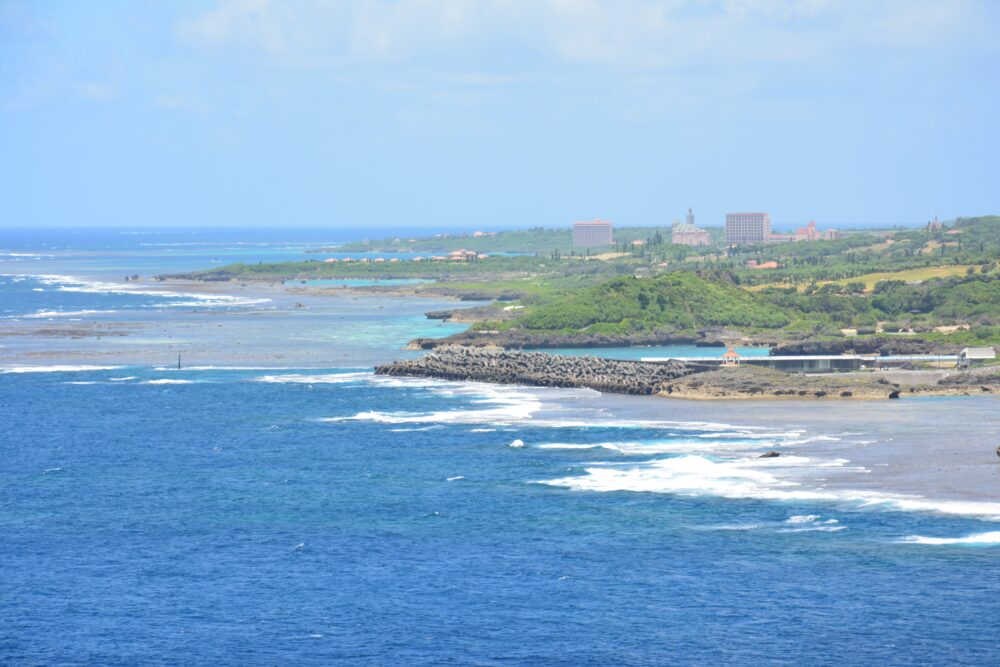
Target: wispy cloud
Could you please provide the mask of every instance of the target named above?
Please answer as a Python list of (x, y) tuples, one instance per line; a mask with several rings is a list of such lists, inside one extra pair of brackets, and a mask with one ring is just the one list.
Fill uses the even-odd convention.
[(269, 0), (220, 0), (215, 8), (180, 24), (180, 33), (189, 41), (207, 47), (252, 49), (285, 65), (409, 62), (436, 57), (473, 57), (477, 52), (506, 47), (569, 63), (619, 66), (633, 68), (672, 68), (697, 62), (724, 64), (796, 62), (831, 53), (846, 53), (859, 48), (927, 48), (961, 34), (966, 48), (980, 48), (992, 43), (984, 18), (998, 16), (990, 0), (889, 0), (867, 3), (850, 0), (395, 0), (304, 0), (296, 4)]

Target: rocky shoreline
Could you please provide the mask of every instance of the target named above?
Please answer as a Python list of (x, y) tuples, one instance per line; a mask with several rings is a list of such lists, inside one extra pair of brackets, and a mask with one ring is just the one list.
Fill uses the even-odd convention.
[(602, 392), (702, 400), (821, 399), (894, 399), (918, 395), (987, 395), (1000, 392), (1000, 369), (993, 367), (967, 372), (942, 371), (930, 378), (918, 371), (835, 373), (813, 375), (795, 374), (749, 365), (725, 368), (675, 361), (659, 364), (586, 357), (571, 357), (538, 352), (525, 352), (479, 347), (444, 346), (416, 359), (398, 361), (375, 368), (376, 374), (549, 387), (571, 387), (595, 389)]
[(879, 335), (868, 337), (853, 337), (837, 340), (810, 340), (778, 343), (772, 351), (772, 355), (825, 355), (860, 354), (904, 355), (937, 354), (946, 355), (959, 353), (961, 346), (931, 342), (910, 336), (890, 335)]
[(775, 342), (770, 340), (747, 339), (739, 334), (728, 335), (717, 332), (707, 332), (695, 334), (681, 334), (674, 332), (656, 332), (616, 335), (580, 332), (576, 333), (558, 333), (532, 332), (513, 329), (502, 331), (469, 330), (443, 338), (418, 338), (410, 341), (408, 348), (429, 350), (452, 346), (477, 347), (496, 347), (514, 350), (524, 349), (634, 347), (673, 345), (691, 345), (720, 348), (719, 353), (725, 350), (727, 341), (747, 346), (771, 346)]

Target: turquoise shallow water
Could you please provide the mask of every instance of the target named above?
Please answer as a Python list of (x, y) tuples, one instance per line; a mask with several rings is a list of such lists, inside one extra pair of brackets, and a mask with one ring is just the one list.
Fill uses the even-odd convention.
[[(703, 403), (602, 395), (598, 393), (375, 377), (370, 364), (400, 356), (401, 343), (442, 324), (422, 317), (427, 301), (256, 295), (269, 301), (164, 305), (177, 297), (122, 294), (96, 288), (86, 291), (59, 290), (80, 283), (0, 282), (12, 332), (73, 322), (134, 327), (126, 337), (6, 336), (0, 349), (0, 619), (0, 662), (8, 664), (627, 664), (993, 664), (1000, 598), (1000, 494), (996, 494), (996, 399), (984, 398), (814, 404), (805, 402)], [(176, 347), (185, 351), (185, 369), (170, 369)], [(771, 448), (784, 453), (777, 459), (756, 458)], [(66, 315), (79, 310), (107, 310), (104, 314)]]

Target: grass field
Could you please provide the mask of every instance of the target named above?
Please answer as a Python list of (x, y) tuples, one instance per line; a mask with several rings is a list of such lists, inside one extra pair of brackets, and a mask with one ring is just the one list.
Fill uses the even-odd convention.
[(962, 265), (945, 265), (947, 266), (928, 267), (892, 272), (880, 272), (867, 274), (853, 278), (834, 281), (829, 281), (835, 284), (846, 284), (852, 282), (864, 282), (866, 291), (872, 291), (876, 283), (883, 280), (901, 280), (907, 282), (921, 282), (931, 279), (959, 276), (967, 274), (968, 266)]
[[(888, 280), (901, 280), (907, 282), (922, 282), (930, 279), (960, 276), (967, 274), (968, 265), (945, 265), (947, 266), (926, 267), (895, 272), (877, 272), (840, 280), (828, 281), (818, 281), (817, 285), (834, 284), (844, 285), (854, 282), (864, 282), (866, 292), (871, 292), (879, 281)], [(747, 291), (759, 291), (768, 287), (788, 287), (788, 283), (771, 283), (773, 284), (758, 285), (746, 287)], [(805, 289), (807, 285), (799, 285), (800, 292)]]

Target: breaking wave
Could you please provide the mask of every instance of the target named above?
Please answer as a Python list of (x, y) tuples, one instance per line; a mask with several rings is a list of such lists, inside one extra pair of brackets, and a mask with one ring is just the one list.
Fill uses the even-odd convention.
[(931, 537), (916, 535), (909, 536), (899, 541), (907, 543), (926, 545), (978, 545), (983, 546), (996, 545), (1000, 544), (1000, 531), (991, 531), (958, 538), (949, 538)]
[[(1000, 521), (1000, 503), (930, 499), (919, 496), (872, 491), (830, 489), (820, 485), (809, 487), (804, 482), (812, 474), (839, 468), (846, 469), (844, 459), (816, 460), (800, 456), (786, 456), (770, 459), (746, 458), (714, 461), (704, 456), (682, 455), (648, 462), (628, 468), (609, 464), (586, 468), (583, 475), (540, 481), (538, 483), (581, 491), (609, 492), (614, 491), (644, 492), (692, 496), (714, 496), (726, 498), (833, 503), (856, 509), (868, 508), (895, 511), (914, 511), (979, 518)], [(789, 525), (812, 523), (817, 517), (804, 514)], [(837, 529), (831, 524), (825, 530)]]

